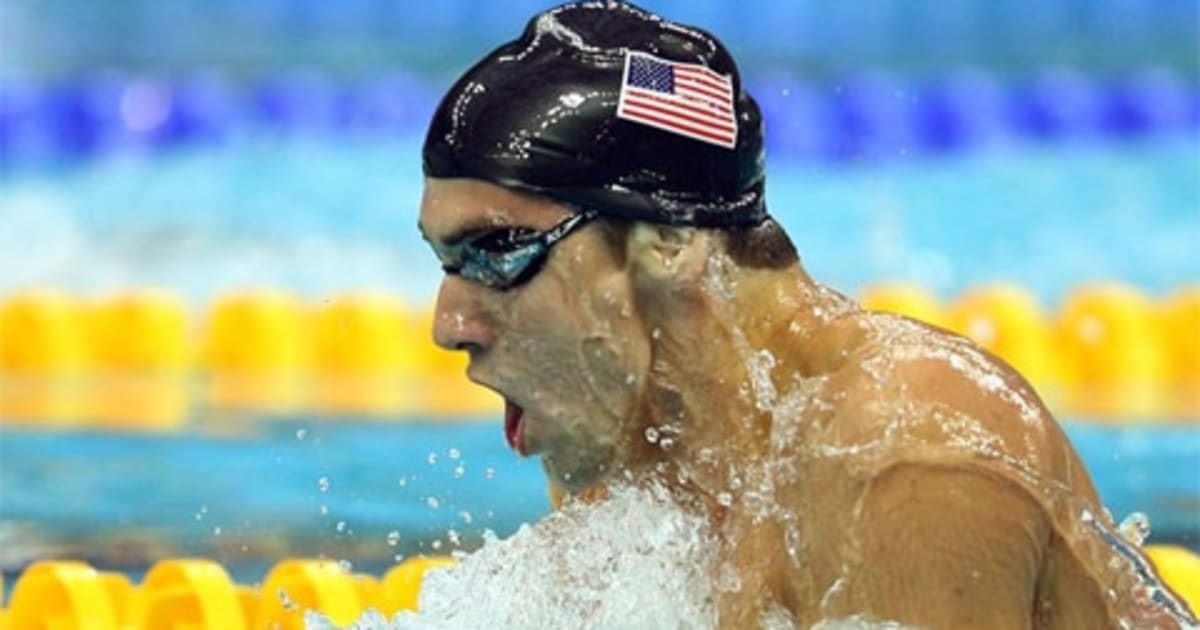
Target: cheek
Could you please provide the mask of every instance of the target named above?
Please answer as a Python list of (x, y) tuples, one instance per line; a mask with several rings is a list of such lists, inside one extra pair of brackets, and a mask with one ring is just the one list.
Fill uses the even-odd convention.
[(583, 359), (590, 372), (599, 383), (615, 393), (635, 389), (648, 362), (648, 349), (643, 348), (644, 342), (642, 328), (635, 314), (626, 275), (620, 271), (593, 279), (592, 289), (580, 301), (584, 339), (581, 348)]
[[(628, 416), (632, 411), (649, 365), (649, 347), (632, 302), (627, 280), (623, 272), (589, 273), (598, 271), (598, 263), (579, 270), (569, 279), (561, 268), (546, 268), (545, 275), (521, 291), (520, 298), (507, 303), (495, 313), (503, 320), (501, 342), (505, 347), (502, 354), (510, 366), (518, 365), (520, 375), (538, 380), (537, 388), (564, 406), (587, 405), (584, 415)], [(616, 422), (606, 418), (610, 425)]]
[(599, 394), (610, 392), (616, 393), (631, 389), (639, 379), (628, 349), (620, 340), (607, 336), (593, 336), (582, 341), (582, 362), (590, 380)]
[(522, 304), (501, 314), (504, 320), (496, 347), (495, 357), (506, 386), (525, 397), (525, 403), (538, 415), (561, 416), (571, 404), (585, 398), (585, 393), (579, 390), (586, 370), (580, 366), (580, 330), (564, 313), (560, 304), (546, 305), (542, 308), (525, 308)]
[(627, 293), (614, 289), (593, 294), (591, 304), (597, 309), (593, 313), (595, 328), (583, 344), (582, 351), (596, 410), (593, 416), (601, 416), (613, 440), (623, 444), (630, 440), (641, 440), (641, 417), (638, 408), (649, 371), (651, 351), (640, 321), (634, 316)]

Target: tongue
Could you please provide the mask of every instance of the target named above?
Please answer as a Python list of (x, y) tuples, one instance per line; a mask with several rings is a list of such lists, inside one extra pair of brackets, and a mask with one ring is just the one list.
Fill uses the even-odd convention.
[(522, 425), (523, 409), (518, 405), (506, 399), (505, 404), (505, 421), (504, 426), (506, 441), (511, 448), (521, 454), (523, 448), (521, 432)]

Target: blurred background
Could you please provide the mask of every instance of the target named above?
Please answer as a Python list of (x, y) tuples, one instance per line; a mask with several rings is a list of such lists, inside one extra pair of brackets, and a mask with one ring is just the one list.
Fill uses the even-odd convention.
[[(422, 134), (440, 94), (473, 60), (515, 35), (546, 2), (444, 0), (424, 5), (368, 0), (319, 3), (300, 0), (3, 0), (0, 13), (0, 567), (10, 579), (36, 559), (70, 557), (135, 577), (160, 558), (197, 555), (215, 559), (245, 582), (284, 557), (323, 557), (376, 573), (407, 555), (473, 548), (486, 528), (504, 535), (549, 509), (539, 465), (518, 460), (503, 447), (500, 400), (465, 383), (461, 358), (437, 351), (429, 340), (429, 313), (441, 272), (415, 230)], [(764, 109), (768, 138), (768, 200), (815, 277), (878, 308), (906, 313), (967, 334), (1016, 365), (1037, 387), (1065, 425), (1118, 521), (1135, 510), (1149, 515), (1152, 542), (1200, 547), (1200, 46), (1200, 6), (1193, 0), (967, 0), (849, 3), (792, 0), (708, 3), (656, 0), (644, 6), (718, 34), (740, 62), (745, 83)]]

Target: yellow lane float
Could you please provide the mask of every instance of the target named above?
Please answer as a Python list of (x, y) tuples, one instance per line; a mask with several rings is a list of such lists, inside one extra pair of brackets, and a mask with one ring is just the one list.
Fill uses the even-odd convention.
[(117, 627), (117, 617), (107, 589), (95, 569), (81, 562), (63, 561), (42, 561), (32, 565), (23, 572), (14, 586), (6, 616), (6, 622), (10, 630), (38, 630), (49, 629), (60, 630), (109, 629)]
[(211, 560), (199, 559), (174, 559), (159, 562), (148, 572), (141, 586), (137, 618), (139, 619), (138, 627), (144, 630), (172, 630), (179, 627), (200, 628), (222, 628), (228, 630), (244, 630), (247, 626), (234, 584), (223, 567)]
[[(8, 610), (0, 610), (0, 622), (6, 630), (62, 630), (107, 629), (137, 630), (190, 628), (194, 630), (291, 629), (303, 628), (303, 614), (312, 609), (339, 625), (350, 624), (370, 607), (389, 617), (399, 611), (416, 610), (422, 584), (429, 571), (453, 566), (456, 560), (445, 556), (416, 556), (388, 569), (381, 581), (370, 575), (350, 574), (337, 563), (325, 560), (284, 560), (273, 566), (260, 588), (234, 585), (223, 567), (213, 561), (201, 559), (168, 559), (159, 562), (147, 573), (141, 585), (133, 585), (123, 575), (99, 572), (84, 563), (68, 560), (35, 562), (20, 574), (10, 596)], [(1150, 545), (1143, 550), (1167, 585), (1195, 609), (1200, 605), (1200, 555), (1178, 545)]]
[(985, 349), (1008, 362), (1035, 386), (1046, 402), (1052, 406), (1058, 401), (1061, 384), (1061, 363), (1054, 348), (1052, 328), (1047, 317), (1033, 295), (1022, 288), (1007, 283), (979, 287), (966, 291), (949, 305), (945, 322), (950, 329), (972, 339)]
[(420, 589), (426, 573), (432, 570), (450, 567), (456, 563), (453, 559), (443, 556), (416, 556), (390, 569), (384, 576), (382, 586), (385, 605), (383, 612), (389, 615), (399, 611), (414, 610), (418, 608)]
[(1193, 611), (1200, 611), (1200, 556), (1181, 546), (1169, 545), (1151, 545), (1146, 550), (1146, 554), (1154, 565), (1161, 578), (1179, 595), (1187, 602)]
[(1071, 413), (1102, 419), (1147, 419), (1161, 417), (1166, 412), (1165, 397), (1166, 356), (1163, 350), (1164, 342), (1155, 320), (1153, 305), (1147, 296), (1133, 288), (1120, 285), (1107, 284), (1082, 287), (1071, 293), (1059, 313), (1058, 334), (1064, 367), (1064, 404)]
[(191, 364), (191, 337), (187, 322), (187, 310), (179, 297), (167, 292), (144, 290), (123, 293), (101, 301), (90, 308), (87, 324), (90, 370), (86, 385), (86, 406), (83, 416), (110, 428), (171, 428), (181, 425), (188, 416), (190, 400), (188, 377)]
[(1168, 368), (1167, 385), (1169, 393), (1171, 415), (1176, 418), (1200, 418), (1200, 286), (1191, 286), (1176, 291), (1163, 302), (1159, 310), (1159, 317), (1166, 342), (1165, 347), (1168, 356)]
[(0, 303), (0, 417), (10, 421), (57, 425), (76, 423), (81, 416), (81, 400), (78, 382), (83, 373), (86, 352), (83, 311), (80, 302), (73, 297), (57, 291), (40, 290), (22, 292), (9, 296)]
[[(285, 291), (257, 289), (218, 295), (194, 331), (184, 304), (170, 293), (150, 290), (131, 291), (88, 303), (54, 290), (21, 291), (0, 299), (0, 421), (40, 425), (168, 429), (180, 426), (194, 409), (201, 417), (223, 419), (227, 413), (264, 415), (295, 413), (333, 416), (472, 418), (499, 416), (503, 404), (499, 396), (467, 380), (468, 354), (441, 349), (433, 343), (433, 308), (411, 309), (391, 295), (359, 291), (310, 304)], [(986, 285), (967, 290), (946, 306), (920, 287), (898, 284), (869, 287), (860, 298), (865, 308), (901, 314), (962, 333), (1010, 363), (1035, 385), (1053, 410), (1061, 415), (1115, 421), (1200, 421), (1200, 286), (1187, 286), (1157, 302), (1131, 287), (1109, 284), (1083, 286), (1069, 294), (1056, 315), (1048, 316), (1028, 291), (1011, 285)]]
[(331, 622), (340, 625), (349, 624), (360, 616), (364, 609), (351, 576), (335, 562), (323, 560), (287, 560), (275, 566), (268, 574), (263, 584), (258, 610), (252, 627), (256, 629), (277, 628), (281, 630), (304, 630), (304, 611), (309, 610), (321, 611)]
[(317, 309), (312, 332), (314, 342), (315, 406), (317, 411), (336, 414), (386, 415), (407, 411), (411, 406), (416, 393), (405, 377), (415, 370), (416, 358), (413, 340), (415, 334), (407, 311), (399, 301), (387, 295), (374, 293), (357, 293), (340, 296), (327, 301)]
[(205, 403), (216, 409), (256, 411), (275, 413), (293, 411), (303, 405), (303, 379), (311, 359), (311, 341), (309, 333), (309, 316), (303, 304), (295, 296), (281, 291), (263, 290), (246, 290), (224, 295), (216, 300), (205, 317), (201, 342), (200, 367), (206, 378)]

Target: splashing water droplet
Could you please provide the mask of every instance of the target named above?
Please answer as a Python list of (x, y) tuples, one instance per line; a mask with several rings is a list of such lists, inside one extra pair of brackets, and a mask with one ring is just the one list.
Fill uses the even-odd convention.
[(461, 452), (456, 448), (450, 448), (447, 453), (448, 457), (452, 460), (456, 460), (460, 458)]
[(298, 440), (304, 440), (307, 436), (309, 430), (301, 428), (297, 430), (295, 435)]
[(451, 545), (456, 546), (461, 546), (461, 539), (460, 535), (457, 531), (453, 529), (449, 529), (447, 532), (447, 539)]
[(434, 540), (431, 544), (432, 549), (436, 550), (440, 550), (442, 548), (443, 544), (441, 540)]
[(453, 473), (453, 477), (458, 480), (464, 476), (466, 471), (465, 466), (460, 463), (454, 468)]
[(473, 518), (472, 514), (468, 511), (461, 511), (459, 514), (460, 519), (462, 520), (464, 524), (470, 524), (473, 522)]
[(648, 443), (654, 444), (658, 442), (660, 435), (659, 430), (655, 427), (647, 427), (645, 430), (645, 437)]
[(495, 469), (492, 467), (487, 467), (484, 471), (484, 477), (489, 480), (493, 479), (495, 475)]
[(438, 456), (435, 452), (428, 453), (427, 460), (428, 464), (432, 466), (436, 464), (438, 460)]
[(1132, 512), (1120, 524), (1118, 529), (1122, 537), (1135, 546), (1142, 546), (1145, 540), (1149, 537), (1151, 528), (1150, 520), (1146, 514), (1142, 512)]
[(214, 526), (213, 532), (214, 536), (220, 536), (222, 532), (222, 528), (220, 526), (216, 526), (215, 528)]
[(327, 492), (329, 489), (331, 484), (328, 478), (323, 476), (318, 479), (318, 487), (321, 492)]
[(386, 541), (389, 546), (394, 547), (398, 545), (400, 541), (401, 537), (400, 533), (396, 530), (391, 530), (387, 535)]
[(786, 526), (784, 535), (786, 551), (794, 566), (798, 567), (802, 567), (802, 557), (801, 534), (795, 523), (791, 522)]
[(440, 507), (440, 501), (435, 497), (431, 496), (426, 499), (426, 505), (432, 509), (436, 509)]
[(344, 532), (346, 529), (346, 522), (344, 521), (338, 521), (335, 526), (337, 532)]
[(399, 487), (406, 487), (408, 482), (408, 480), (406, 477), (402, 477), (398, 479), (398, 483)]
[(345, 573), (351, 573), (353, 570), (353, 565), (351, 561), (344, 559), (342, 559), (337, 562), (338, 567)]
[(721, 506), (727, 507), (731, 506), (733, 502), (733, 498), (731, 493), (727, 492), (720, 492), (716, 495), (717, 501)]
[(319, 509), (320, 514), (325, 515), (329, 514), (328, 513), (328, 507), (325, 505), (321, 505), (320, 504)]

